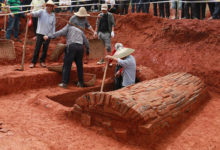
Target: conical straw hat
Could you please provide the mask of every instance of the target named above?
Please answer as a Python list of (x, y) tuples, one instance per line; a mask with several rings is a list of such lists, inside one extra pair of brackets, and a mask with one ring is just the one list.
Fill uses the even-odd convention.
[(53, 1), (52, 0), (48, 0), (46, 4), (45, 5), (45, 6), (49, 5), (53, 5), (55, 9), (57, 7)]
[(85, 8), (86, 7), (80, 7), (79, 11), (73, 14), (77, 15), (75, 16), (83, 17), (90, 16), (90, 14), (88, 14)]
[(113, 57), (118, 58), (123, 58), (128, 56), (134, 52), (136, 50), (129, 48), (119, 48), (121, 49), (117, 50), (113, 56)]

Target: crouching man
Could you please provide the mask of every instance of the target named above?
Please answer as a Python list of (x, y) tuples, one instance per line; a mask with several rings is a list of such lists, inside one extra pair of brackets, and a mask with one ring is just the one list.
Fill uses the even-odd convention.
[(111, 59), (115, 61), (117, 61), (118, 65), (119, 65), (123, 68), (122, 71), (117, 71), (115, 75), (116, 78), (119, 78), (117, 77), (122, 76), (122, 87), (125, 87), (130, 85), (135, 84), (136, 72), (136, 62), (135, 58), (131, 55), (134, 51), (134, 49), (126, 48), (119, 48), (121, 49), (117, 50), (113, 56), (107, 55), (106, 58)]
[(78, 79), (79, 81), (77, 85), (78, 87), (82, 87), (84, 86), (83, 73), (83, 62), (84, 44), (86, 47), (88, 52), (89, 50), (89, 45), (88, 41), (85, 36), (83, 32), (79, 29), (73, 26), (67, 24), (64, 28), (58, 31), (51, 36), (44, 36), (45, 41), (46, 40), (49, 38), (55, 38), (59, 36), (66, 36), (67, 46), (66, 50), (65, 48), (64, 58), (63, 62), (64, 62), (63, 66), (62, 75), (62, 83), (59, 84), (60, 87), (66, 88), (69, 81), (71, 68), (72, 66), (72, 62), (75, 61), (77, 67)]

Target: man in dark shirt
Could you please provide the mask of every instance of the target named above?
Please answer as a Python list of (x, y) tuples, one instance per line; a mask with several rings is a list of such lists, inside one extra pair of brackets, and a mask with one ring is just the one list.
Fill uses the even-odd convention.
[[(102, 4), (101, 8), (102, 12), (103, 13), (100, 13), (98, 18), (97, 19), (96, 23), (96, 27), (94, 35), (97, 36), (98, 33), (98, 38), (102, 40), (104, 43), (105, 47), (107, 51), (107, 54), (110, 55), (111, 53), (111, 37), (114, 37), (114, 28), (115, 24), (113, 15), (109, 12), (108, 13), (108, 8), (107, 4)], [(102, 59), (96, 64), (103, 64), (104, 62), (104, 58), (100, 58)]]

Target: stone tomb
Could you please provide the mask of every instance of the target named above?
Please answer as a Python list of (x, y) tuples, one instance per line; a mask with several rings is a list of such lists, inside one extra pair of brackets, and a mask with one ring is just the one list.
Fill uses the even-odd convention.
[(190, 112), (200, 106), (200, 102), (208, 99), (208, 95), (206, 87), (203, 81), (199, 79), (199, 78), (188, 73), (174, 73), (166, 76), (147, 81), (144, 81), (134, 85), (123, 88), (119, 90), (108, 92), (90, 92), (78, 98), (75, 105), (73, 107), (73, 112), (77, 113), (81, 118), (82, 123), (87, 126), (93, 125), (93, 124), (105, 127), (110, 130), (119, 137), (125, 138), (128, 135), (147, 135), (152, 137), (161, 134), (165, 129), (173, 126), (186, 115), (190, 115)]

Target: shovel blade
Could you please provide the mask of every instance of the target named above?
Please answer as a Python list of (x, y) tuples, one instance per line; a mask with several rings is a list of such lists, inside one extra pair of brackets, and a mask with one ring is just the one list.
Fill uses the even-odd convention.
[(98, 39), (90, 39), (89, 41), (90, 47), (90, 51), (89, 58), (92, 59), (99, 59), (104, 57), (105, 55), (105, 47), (103, 41), (102, 41)]
[(11, 40), (4, 39), (0, 39), (0, 46), (1, 44), (0, 49), (0, 59), (9, 60), (14, 60), (16, 57), (14, 45), (14, 42)]

